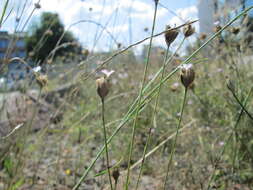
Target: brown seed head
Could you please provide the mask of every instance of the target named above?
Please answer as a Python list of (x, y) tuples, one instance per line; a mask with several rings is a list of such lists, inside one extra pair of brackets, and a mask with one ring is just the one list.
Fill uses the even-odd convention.
[(232, 33), (236, 35), (240, 32), (240, 28), (238, 27), (233, 27), (231, 30)]
[(195, 33), (195, 29), (192, 25), (188, 24), (190, 25), (185, 26), (183, 29), (184, 36), (187, 38), (188, 37), (189, 37)]
[(216, 25), (214, 28), (214, 32), (216, 33), (222, 29), (222, 27), (220, 25)]
[(108, 95), (109, 91), (109, 84), (105, 77), (101, 77), (96, 80), (97, 88), (97, 92), (101, 99), (104, 100), (104, 98)]
[(199, 40), (205, 40), (207, 36), (205, 33), (201, 33), (199, 38), (201, 39)]
[(34, 5), (36, 9), (40, 9), (41, 7), (42, 6), (38, 3), (35, 3)]
[(195, 77), (195, 73), (191, 64), (184, 64), (183, 66), (182, 64), (181, 71), (181, 80), (182, 84), (186, 87), (184, 88), (188, 88), (193, 82)]
[(114, 170), (113, 171), (112, 175), (115, 181), (116, 182), (117, 182), (120, 175), (119, 169), (118, 168)]
[(168, 47), (170, 47), (171, 43), (173, 43), (173, 42), (177, 37), (179, 32), (177, 31), (179, 30), (172, 29), (174, 30), (170, 30), (171, 28), (168, 24), (166, 27), (166, 30), (169, 30), (165, 32), (165, 40)]
[(86, 58), (89, 54), (89, 50), (88, 49), (84, 49), (83, 51), (82, 49), (82, 53)]
[(38, 85), (42, 88), (46, 86), (48, 84), (48, 80), (47, 75), (38, 74), (36, 77), (36, 81)]

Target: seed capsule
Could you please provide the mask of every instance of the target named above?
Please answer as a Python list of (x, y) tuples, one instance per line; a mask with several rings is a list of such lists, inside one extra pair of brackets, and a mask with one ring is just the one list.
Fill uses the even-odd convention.
[(39, 74), (41, 75), (36, 76), (36, 81), (38, 85), (42, 88), (46, 86), (48, 82), (48, 80), (47, 75), (45, 75)]
[(195, 73), (193, 69), (192, 64), (185, 64), (181, 66), (181, 80), (182, 84), (186, 87), (184, 88), (188, 88), (193, 82), (195, 77)]
[(166, 27), (166, 30), (169, 30), (165, 32), (165, 40), (168, 47), (169, 48), (171, 44), (172, 42), (173, 44), (173, 41), (177, 38), (178, 32), (179, 34), (178, 30), (172, 29), (174, 30), (170, 30), (171, 28), (168, 24)]
[(195, 33), (195, 29), (196, 28), (192, 27), (192, 25), (188, 25), (184, 27), (183, 31), (184, 35), (186, 38), (190, 36)]
[(103, 77), (100, 78), (96, 80), (97, 88), (97, 92), (101, 99), (104, 100), (104, 98), (108, 95), (109, 91), (109, 84), (107, 80)]

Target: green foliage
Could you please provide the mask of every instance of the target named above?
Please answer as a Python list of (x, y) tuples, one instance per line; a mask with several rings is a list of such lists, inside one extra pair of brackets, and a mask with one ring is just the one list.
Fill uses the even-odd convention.
[(68, 31), (65, 31), (64, 25), (62, 23), (57, 13), (44, 12), (41, 16), (40, 21), (36, 23), (32, 27), (31, 34), (26, 37), (26, 48), (27, 52), (32, 59), (32, 60), (41, 62), (42, 64), (50, 54), (51, 51), (55, 48), (58, 41), (61, 37), (64, 32), (66, 32), (65, 33), (62, 39), (59, 44), (59, 46), (65, 43), (69, 42), (73, 42), (73, 44), (61, 47), (55, 52), (55, 56), (62, 55), (68, 52), (75, 52), (80, 50), (80, 47), (74, 47), (77, 45), (77, 41), (74, 37), (72, 33)]

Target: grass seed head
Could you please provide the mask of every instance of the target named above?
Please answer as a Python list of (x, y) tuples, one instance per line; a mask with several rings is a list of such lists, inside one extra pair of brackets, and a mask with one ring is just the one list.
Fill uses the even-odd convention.
[(192, 25), (188, 24), (190, 25), (185, 26), (183, 29), (184, 36), (187, 38), (188, 37), (189, 37), (195, 33), (195, 29)]
[(175, 29), (171, 30), (170, 30), (171, 28), (168, 24), (166, 27), (166, 30), (169, 30), (165, 32), (165, 40), (168, 47), (170, 47), (171, 43), (173, 43), (173, 42), (177, 37), (179, 32), (177, 32), (179, 31)]
[(195, 72), (193, 68), (192, 64), (183, 64), (181, 67), (181, 81), (185, 88), (188, 88), (193, 82), (195, 78)]

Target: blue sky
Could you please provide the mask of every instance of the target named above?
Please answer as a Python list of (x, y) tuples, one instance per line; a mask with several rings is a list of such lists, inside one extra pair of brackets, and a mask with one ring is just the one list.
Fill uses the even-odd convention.
[[(93, 23), (84, 22), (74, 25), (69, 29), (77, 37), (84, 47), (94, 50), (106, 50), (117, 47), (115, 41), (124, 45), (125, 46), (149, 36), (154, 12), (154, 4), (153, 0), (9, 0), (9, 4), (8, 11), (13, 9), (12, 13), (1, 29), (13, 32), (15, 27), (15, 19), (17, 15), (20, 15), (22, 8), (26, 5), (20, 21), (20, 30), (34, 7), (34, 3), (40, 1), (41, 9), (35, 11), (31, 19), (24, 31), (28, 30), (32, 23), (38, 21), (40, 16), (43, 11), (57, 12), (66, 28), (75, 23), (81, 20), (88, 20), (97, 23), (99, 23), (107, 29), (104, 30)], [(164, 6), (159, 5), (158, 10), (156, 27), (155, 32), (163, 31), (167, 24), (173, 26), (181, 24), (187, 21), (194, 20), (198, 17), (197, 0), (162, 0), (158, 1)], [(155, 45), (166, 46), (162, 35), (161, 37), (155, 38), (154, 43)], [(180, 40), (180, 38), (172, 45), (176, 47)], [(4, 7), (2, 2), (0, 5), (0, 11)], [(195, 25), (197, 32), (199, 27), (197, 22)], [(148, 32), (144, 32), (144, 28), (149, 28)], [(246, 2), (253, 2), (253, 0), (249, 0)], [(139, 45), (136, 50), (141, 49)], [(193, 41), (194, 37), (189, 40)], [(7, 0), (0, 0), (3, 2)], [(110, 37), (113, 36), (114, 40)]]
[[(107, 33), (109, 32), (117, 42), (121, 43), (126, 46), (149, 35), (152, 23), (154, 8), (153, 0), (40, 0), (41, 8), (40, 10), (36, 10), (28, 26), (33, 22), (37, 21), (42, 11), (49, 11), (58, 13), (65, 26), (67, 27), (80, 20), (92, 20), (105, 26), (107, 31), (101, 33), (102, 29), (91, 23), (84, 22), (73, 26), (70, 29), (83, 45), (90, 49), (94, 47), (95, 50), (104, 50), (117, 47), (115, 45)], [(158, 9), (156, 32), (164, 30), (166, 24), (174, 25), (178, 25), (182, 23), (181, 18), (186, 21), (196, 19), (197, 17), (197, 8), (196, 6), (197, 0), (160, 0), (160, 3), (167, 7), (170, 11), (160, 6)], [(17, 14), (20, 14), (20, 11), (26, 1), (26, 0), (10, 0), (10, 4), (9, 8), (13, 8), (14, 11), (2, 28), (4, 30), (13, 31), (15, 27), (15, 18)], [(24, 22), (31, 11), (34, 3), (39, 0), (27, 0), (26, 8), (20, 23)], [(155, 39), (154, 44), (165, 46), (164, 38), (160, 37)], [(147, 27), (149, 28), (149, 33), (143, 30)], [(172, 11), (179, 16), (175, 16), (171, 11)], [(93, 11), (89, 11), (91, 7)]]

